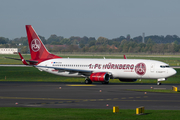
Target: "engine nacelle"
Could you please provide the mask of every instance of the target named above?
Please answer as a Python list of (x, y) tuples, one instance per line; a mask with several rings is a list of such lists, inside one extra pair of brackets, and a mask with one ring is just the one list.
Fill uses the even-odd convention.
[(110, 78), (109, 74), (105, 72), (98, 72), (96, 73), (92, 73), (90, 76), (90, 80), (96, 82), (108, 82)]
[(122, 79), (118, 79), (122, 82), (134, 82), (138, 80), (136, 79), (128, 79), (120, 78)]

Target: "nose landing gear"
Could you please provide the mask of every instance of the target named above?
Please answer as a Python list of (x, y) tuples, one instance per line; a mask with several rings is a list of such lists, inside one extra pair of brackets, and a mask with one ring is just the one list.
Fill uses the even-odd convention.
[(157, 82), (157, 85), (161, 85), (161, 82)]
[(161, 78), (157, 79), (157, 85), (161, 85), (161, 81), (164, 81), (168, 79), (166, 78)]

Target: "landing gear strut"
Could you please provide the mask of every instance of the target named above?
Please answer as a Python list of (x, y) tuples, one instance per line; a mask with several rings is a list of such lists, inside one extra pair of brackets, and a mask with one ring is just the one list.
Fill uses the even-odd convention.
[(161, 85), (161, 82), (157, 82), (157, 85)]
[(92, 81), (90, 79), (86, 79), (85, 82), (85, 84), (92, 84)]

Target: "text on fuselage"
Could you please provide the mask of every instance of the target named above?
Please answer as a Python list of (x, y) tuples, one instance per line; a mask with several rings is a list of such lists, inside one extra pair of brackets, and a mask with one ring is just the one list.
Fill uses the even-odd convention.
[(89, 64), (89, 69), (131, 69), (131, 71), (134, 67), (134, 64), (113, 64), (110, 63), (106, 64), (102, 64), (104, 65), (100, 64), (95, 64), (93, 65), (94, 64)]

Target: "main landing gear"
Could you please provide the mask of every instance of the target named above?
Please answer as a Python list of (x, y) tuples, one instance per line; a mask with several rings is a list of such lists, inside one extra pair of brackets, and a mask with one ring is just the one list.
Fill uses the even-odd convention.
[(92, 84), (92, 81), (90, 79), (86, 79), (85, 82), (85, 84)]
[[(92, 84), (92, 81), (88, 78), (85, 79), (85, 84)], [(102, 84), (109, 84), (109, 81), (104, 82), (106, 81), (102, 82)], [(97, 80), (96, 82), (98, 82)]]
[(161, 82), (157, 82), (157, 85), (161, 85)]

